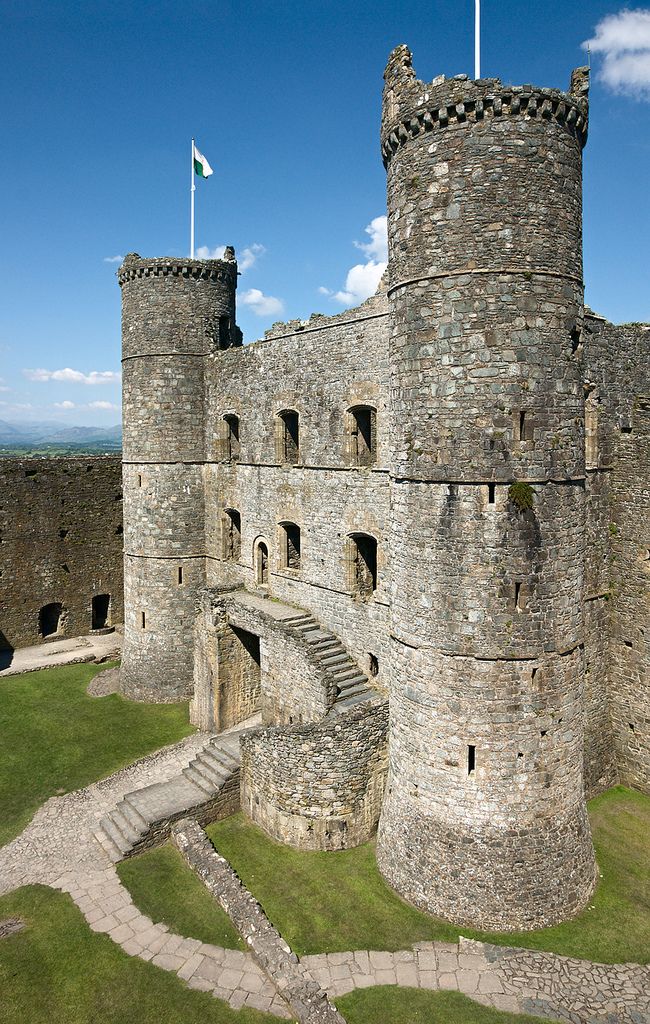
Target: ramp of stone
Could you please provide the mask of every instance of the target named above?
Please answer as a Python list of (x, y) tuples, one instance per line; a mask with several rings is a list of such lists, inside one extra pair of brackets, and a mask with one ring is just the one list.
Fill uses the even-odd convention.
[(216, 737), (211, 737), (195, 758), (176, 776), (168, 781), (152, 784), (126, 794), (111, 812), (102, 818), (95, 836), (113, 862), (120, 860), (161, 844), (169, 837), (172, 822), (190, 813), (204, 824), (233, 813), (239, 808), (239, 735), (255, 722), (249, 721), (238, 728)]

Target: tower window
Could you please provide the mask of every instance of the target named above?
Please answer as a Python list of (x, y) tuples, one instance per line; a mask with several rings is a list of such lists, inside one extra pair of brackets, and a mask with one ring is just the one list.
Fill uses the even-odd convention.
[(240, 512), (235, 509), (224, 509), (222, 525), (223, 531), (223, 556), (226, 561), (239, 561), (241, 553), (241, 517)]
[(179, 566), (177, 570), (177, 581), (179, 586), (183, 584), (183, 567)]
[(143, 631), (146, 627), (146, 615), (145, 611), (141, 611), (140, 616), (141, 616), (141, 620), (140, 624)]
[(282, 551), (284, 567), (290, 569), (299, 570), (301, 567), (301, 533), (300, 528), (297, 524), (289, 522), (285, 522), (280, 524), (282, 535)]
[(369, 653), (368, 657), (369, 661), (369, 674), (373, 677), (378, 676), (379, 672), (379, 661), (377, 656), (373, 653)]
[(495, 504), (495, 500), (496, 486), (494, 483), (488, 483), (488, 504)]
[(514, 585), (514, 607), (518, 612), (525, 611), (527, 606), (526, 589), (525, 584), (517, 580)]
[(348, 556), (350, 575), (350, 585), (353, 592), (363, 600), (368, 600), (376, 590), (378, 581), (377, 568), (377, 541), (374, 537), (364, 534), (353, 534), (348, 539)]
[(467, 772), (468, 776), (474, 773), (476, 765), (476, 749), (475, 745), (468, 745), (467, 752)]
[(278, 461), (284, 464), (297, 464), (300, 457), (300, 440), (299, 413), (294, 410), (286, 410), (279, 413), (277, 419), (277, 433)]
[(240, 426), (239, 417), (234, 414), (228, 414), (223, 417), (223, 429), (224, 435), (223, 454), (226, 461), (238, 461), (240, 454)]
[(367, 406), (352, 407), (348, 412), (350, 426), (351, 454), (352, 464), (359, 466), (366, 466), (373, 465), (376, 461), (376, 452), (377, 446), (376, 431), (377, 412), (374, 408)]
[(533, 421), (529, 412), (525, 411), (520, 411), (518, 414), (516, 439), (520, 441), (526, 441), (533, 440), (534, 435), (533, 430)]
[(143, 481), (142, 474), (138, 474), (138, 487), (142, 487)]

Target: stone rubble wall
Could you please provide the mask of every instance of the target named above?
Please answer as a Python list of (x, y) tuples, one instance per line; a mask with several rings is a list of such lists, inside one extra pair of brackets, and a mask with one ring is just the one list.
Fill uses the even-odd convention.
[(39, 631), (39, 610), (48, 603), (60, 602), (64, 608), (63, 627), (54, 639), (84, 635), (92, 630), (91, 604), (93, 595), (110, 594), (110, 624), (121, 624), (124, 618), (122, 552), (122, 477), (120, 456), (91, 456), (45, 459), (0, 459), (0, 648), (18, 648), (40, 643), (44, 640)]
[(380, 701), (317, 724), (272, 728), (250, 732), (241, 739), (241, 805), (247, 816), (274, 839), (301, 850), (337, 850), (351, 848), (367, 841), (375, 832), (382, 803), (387, 769), (388, 701)]
[(187, 862), (224, 910), (248, 946), (256, 961), (273, 983), (301, 1024), (345, 1024), (344, 1019), (329, 1001), (326, 994), (300, 965), (296, 956), (269, 921), (261, 907), (243, 885), (227, 861), (220, 856), (196, 821), (184, 818), (172, 828), (173, 841)]

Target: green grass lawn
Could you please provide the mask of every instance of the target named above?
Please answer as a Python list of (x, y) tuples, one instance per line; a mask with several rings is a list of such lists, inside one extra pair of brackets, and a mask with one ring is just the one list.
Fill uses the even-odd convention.
[(106, 935), (93, 933), (68, 895), (38, 886), (29, 886), (0, 899), (0, 918), (18, 916), (28, 924), (24, 930), (0, 941), (0, 1024), (163, 1024), (268, 1024), (277, 1019), (251, 1010), (233, 1011), (229, 1006), (208, 994), (192, 990), (173, 974), (134, 957), (129, 957)]
[(136, 906), (156, 923), (163, 922), (175, 933), (224, 947), (246, 950), (246, 946), (217, 902), (198, 878), (188, 867), (180, 854), (173, 846), (167, 844), (159, 848), (149, 851), (119, 863), (117, 869), (120, 879), (130, 892)]
[(106, 776), (148, 753), (180, 739), (193, 731), (188, 720), (187, 703), (150, 705), (131, 702), (116, 694), (92, 698), (84, 692), (91, 678), (108, 665), (101, 666), (81, 664), (50, 669), (3, 678), (0, 687), (0, 844), (6, 843), (24, 828), (40, 805), (50, 797), (74, 790)]
[(458, 992), (432, 992), (414, 989), (384, 986), (359, 990), (337, 999), (335, 1003), (349, 1024), (430, 1024), (539, 1024), (540, 1017), (502, 1012), (481, 1005)]
[(590, 802), (589, 809), (602, 879), (587, 909), (573, 921), (533, 933), (487, 934), (456, 927), (411, 908), (388, 887), (377, 870), (373, 844), (337, 853), (305, 853), (274, 843), (240, 814), (214, 824), (207, 830), (217, 849), (229, 860), (281, 933), (299, 955), (355, 949), (396, 950), (423, 939), (456, 941), (459, 934), (501, 944), (523, 946), (606, 963), (627, 962), (647, 963), (650, 959), (650, 861), (647, 838), (650, 833), (650, 797), (617, 786)]

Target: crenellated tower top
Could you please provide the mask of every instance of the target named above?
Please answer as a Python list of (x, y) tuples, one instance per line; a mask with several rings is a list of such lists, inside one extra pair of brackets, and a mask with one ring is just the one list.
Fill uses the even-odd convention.
[(532, 85), (504, 86), (498, 78), (472, 80), (466, 75), (458, 75), (450, 79), (440, 75), (428, 84), (418, 80), (412, 65), (412, 56), (408, 47), (402, 44), (392, 51), (385, 70), (381, 130), (381, 146), (384, 165), (388, 166), (395, 152), (410, 139), (424, 133), (451, 126), (493, 118), (520, 117), (550, 120), (562, 126), (584, 146), (587, 140), (588, 118), (589, 69), (581, 66), (572, 72), (569, 93)]

